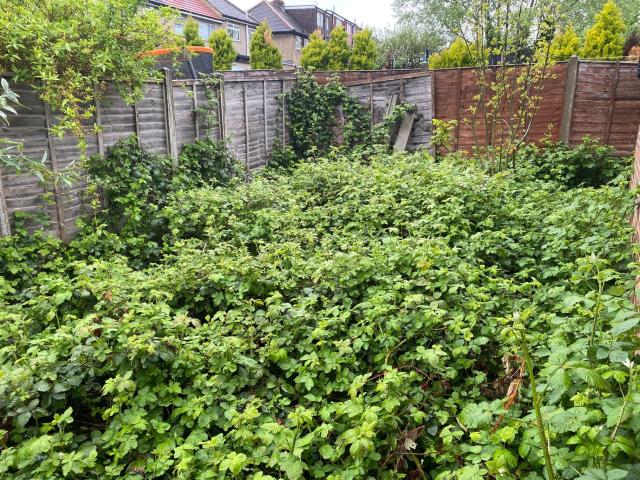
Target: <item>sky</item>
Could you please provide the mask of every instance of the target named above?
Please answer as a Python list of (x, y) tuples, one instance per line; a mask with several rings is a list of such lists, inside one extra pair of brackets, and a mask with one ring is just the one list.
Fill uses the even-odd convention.
[[(285, 0), (287, 5), (316, 4), (320, 7), (326, 9), (330, 9), (352, 21), (356, 21), (357, 24), (371, 27), (379, 29), (395, 24), (391, 7), (392, 0)], [(231, 0), (238, 6), (246, 10), (257, 4), (259, 0)]]

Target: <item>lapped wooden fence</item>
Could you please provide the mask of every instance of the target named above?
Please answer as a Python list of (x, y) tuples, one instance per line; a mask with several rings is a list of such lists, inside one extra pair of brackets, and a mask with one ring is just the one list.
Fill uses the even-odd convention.
[[(612, 62), (584, 61), (574, 57), (569, 61), (554, 65), (549, 76), (543, 84), (539, 109), (526, 140), (537, 143), (545, 138), (564, 142), (570, 145), (578, 145), (585, 135), (589, 135), (615, 148), (620, 155), (630, 155), (634, 152), (636, 130), (640, 122), (640, 81), (637, 77), (637, 62)], [(434, 102), (434, 118), (445, 120), (457, 120), (456, 137), (456, 150), (471, 151), (475, 144), (473, 132), (469, 121), (470, 117), (469, 108), (476, 103), (475, 97), (478, 93), (476, 71), (472, 68), (433, 70)], [(482, 145), (482, 134), (477, 137)]]
[[(102, 153), (111, 145), (135, 133), (142, 147), (149, 151), (172, 156), (176, 162), (182, 146), (206, 135), (217, 139), (224, 138), (239, 161), (251, 170), (265, 165), (277, 136), (281, 136), (284, 145), (289, 141), (285, 109), (278, 109), (278, 97), (296, 84), (296, 76), (290, 72), (251, 71), (247, 72), (227, 72), (221, 75), (217, 86), (208, 86), (202, 81), (173, 80), (168, 72), (163, 82), (146, 83), (143, 98), (134, 105), (127, 105), (115, 91), (110, 91), (96, 106), (95, 117), (87, 121), (103, 126), (99, 134), (88, 139), (87, 154)], [(35, 227), (45, 222), (50, 233), (64, 240), (72, 238), (76, 232), (76, 220), (86, 212), (84, 194), (86, 183), (84, 178), (70, 186), (60, 185), (48, 187), (32, 174), (0, 168), (0, 235), (10, 235), (15, 213), (26, 213), (35, 218), (27, 222), (27, 226)], [(337, 72), (352, 94), (371, 111), (376, 121), (382, 120), (391, 98), (417, 105), (419, 116), (413, 127), (407, 148), (430, 147), (432, 113), (431, 76), (427, 72), (386, 71), (382, 72)], [(79, 152), (76, 141), (70, 136), (60, 138), (52, 135), (50, 128), (57, 118), (31, 88), (23, 84), (15, 84), (11, 87), (19, 94), (22, 105), (18, 107), (18, 115), (11, 119), (11, 127), (0, 127), (0, 137), (24, 144), (24, 155), (37, 158), (48, 152), (47, 166), (55, 171), (62, 171), (78, 160)], [(206, 115), (198, 114), (199, 110), (207, 106), (207, 88), (220, 105), (217, 114), (218, 126), (207, 132)], [(318, 78), (325, 82), (328, 76), (319, 72)]]

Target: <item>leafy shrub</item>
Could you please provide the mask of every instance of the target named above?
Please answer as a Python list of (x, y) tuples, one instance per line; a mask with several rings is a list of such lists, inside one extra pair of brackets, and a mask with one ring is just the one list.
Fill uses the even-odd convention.
[(204, 188), (177, 191), (160, 212), (170, 234), (161, 263), (133, 271), (124, 258), (110, 253), (99, 259), (76, 258), (61, 272), (41, 273), (34, 287), (12, 294), (0, 280), (0, 476), (17, 480), (37, 478), (250, 478), (254, 479), (457, 478), (543, 478), (544, 462), (532, 410), (531, 387), (523, 372), (522, 334), (530, 352), (530, 366), (545, 400), (541, 411), (557, 478), (622, 478), (637, 471), (639, 433), (638, 368), (633, 362), (640, 340), (635, 334), (640, 316), (628, 298), (638, 272), (631, 268), (629, 213), (635, 199), (624, 185), (559, 191), (556, 184), (523, 178), (511, 172), (489, 177), (482, 170), (418, 155), (377, 156), (367, 165), (342, 159), (302, 164), (288, 175), (267, 174), (234, 189)]
[(624, 159), (616, 158), (611, 147), (601, 145), (595, 140), (585, 135), (582, 144), (572, 148), (560, 143), (548, 143), (541, 148), (532, 145), (520, 150), (520, 163), (529, 168), (537, 178), (557, 182), (569, 188), (584, 187), (599, 187), (610, 182), (623, 173), (629, 173), (630, 163)]
[(185, 144), (179, 157), (179, 168), (185, 177), (185, 181), (193, 182), (198, 179), (201, 183), (227, 185), (232, 179), (241, 175), (242, 170), (238, 162), (229, 151), (225, 141), (221, 140), (218, 141), (208, 138), (197, 140), (190, 144)]
[(433, 133), (431, 142), (436, 152), (443, 149), (444, 153), (449, 153), (455, 141), (454, 135), (454, 131), (458, 123), (457, 120), (446, 121), (433, 118), (432, 124), (433, 122)]

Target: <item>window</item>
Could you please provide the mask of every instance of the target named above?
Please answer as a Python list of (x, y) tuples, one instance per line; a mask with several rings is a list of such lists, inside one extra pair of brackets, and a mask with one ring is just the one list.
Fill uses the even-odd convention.
[(227, 29), (230, 36), (234, 41), (239, 42), (240, 40), (240, 27), (236, 24), (228, 23), (227, 25)]
[(249, 40), (251, 40), (256, 30), (255, 28), (249, 28), (248, 30)]
[(295, 39), (295, 44), (296, 50), (301, 50), (303, 46), (303, 41), (302, 37), (298, 36), (296, 36)]
[(199, 22), (199, 35), (204, 42), (208, 43), (211, 33), (215, 30), (215, 26), (212, 24), (207, 23), (203, 22)]
[(174, 30), (176, 34), (183, 35), (184, 29), (185, 24), (181, 21), (176, 21), (176, 22), (174, 26)]
[(321, 28), (325, 27), (324, 26), (324, 17), (323, 13), (318, 11), (317, 14), (317, 26)]

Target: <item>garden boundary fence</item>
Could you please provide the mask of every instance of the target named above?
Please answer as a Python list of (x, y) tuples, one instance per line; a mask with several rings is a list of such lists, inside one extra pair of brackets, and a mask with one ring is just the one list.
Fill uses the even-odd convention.
[[(615, 148), (618, 154), (628, 156), (633, 154), (637, 129), (640, 122), (640, 81), (637, 76), (637, 62), (585, 61), (573, 56), (568, 62), (560, 62), (552, 67), (551, 75), (544, 80), (538, 112), (527, 137), (528, 141), (535, 142), (548, 138), (561, 141), (569, 145), (579, 144), (585, 135), (589, 135)], [(460, 151), (470, 151), (474, 145), (472, 127), (463, 120), (468, 117), (469, 107), (475, 103), (474, 97), (479, 94), (476, 81), (476, 71), (472, 68), (433, 70), (434, 106), (434, 119), (459, 121), (455, 133), (455, 148)], [(482, 143), (482, 134), (478, 139)]]
[[(102, 130), (94, 137), (88, 138), (87, 155), (104, 152), (111, 145), (135, 133), (142, 147), (149, 151), (169, 155), (177, 162), (182, 145), (206, 136), (225, 139), (238, 160), (251, 170), (264, 166), (277, 137), (281, 136), (283, 145), (289, 142), (288, 122), (285, 110), (278, 107), (278, 97), (296, 84), (296, 77), (292, 72), (257, 71), (227, 72), (219, 76), (220, 82), (204, 82), (200, 80), (175, 80), (167, 70), (163, 81), (146, 83), (143, 98), (134, 105), (127, 105), (115, 91), (109, 91), (96, 106), (95, 116), (86, 123), (102, 125)], [(29, 213), (36, 220), (29, 220), (26, 226), (38, 226), (46, 222), (50, 233), (64, 240), (72, 239), (76, 231), (76, 220), (86, 212), (84, 195), (86, 183), (84, 178), (70, 186), (58, 185), (49, 188), (32, 175), (0, 168), (0, 235), (9, 235), (12, 230), (12, 219), (17, 212)], [(416, 104), (419, 115), (413, 125), (407, 148), (430, 147), (432, 115), (431, 74), (418, 71), (393, 70), (386, 71), (336, 72), (351, 93), (370, 111), (374, 123), (381, 121), (392, 101)], [(73, 136), (60, 138), (51, 134), (50, 127), (55, 124), (56, 116), (28, 85), (15, 84), (11, 86), (20, 96), (21, 105), (10, 126), (0, 128), (0, 137), (22, 143), (25, 155), (39, 159), (47, 151), (47, 166), (54, 171), (62, 171), (78, 160), (80, 154)], [(320, 82), (328, 82), (329, 74), (317, 73)], [(207, 120), (212, 114), (218, 122), (210, 129)], [(219, 104), (219, 108), (211, 109), (210, 98)], [(211, 94), (208, 100), (207, 89)]]

